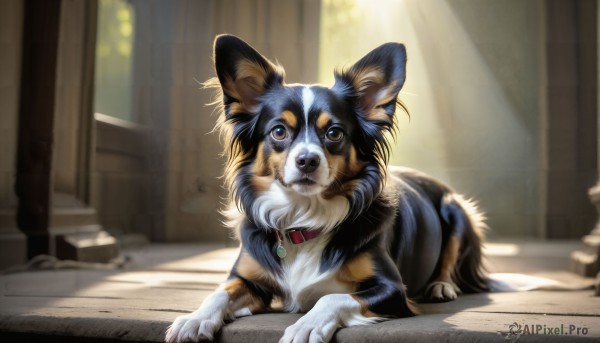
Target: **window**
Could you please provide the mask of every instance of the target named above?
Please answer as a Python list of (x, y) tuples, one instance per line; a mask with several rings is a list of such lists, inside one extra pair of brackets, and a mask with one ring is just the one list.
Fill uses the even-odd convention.
[(132, 4), (125, 0), (103, 0), (99, 1), (96, 52), (94, 108), (94, 112), (112, 116), (124, 120), (134, 122), (138, 121), (132, 109), (133, 65), (135, 30), (135, 14)]

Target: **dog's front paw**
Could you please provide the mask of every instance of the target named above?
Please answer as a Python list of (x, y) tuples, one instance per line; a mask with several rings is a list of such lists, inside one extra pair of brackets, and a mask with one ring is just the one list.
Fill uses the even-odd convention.
[(280, 340), (279, 343), (312, 343), (329, 342), (338, 326), (337, 321), (333, 318), (328, 318), (317, 316), (312, 316), (310, 312), (308, 314), (298, 320), (297, 322), (286, 329), (284, 335)]
[(167, 331), (165, 341), (169, 343), (212, 341), (215, 332), (219, 330), (222, 325), (222, 320), (209, 315), (204, 315), (200, 312), (197, 311), (188, 315), (178, 316)]
[(441, 302), (450, 301), (456, 299), (461, 292), (457, 285), (452, 282), (436, 281), (429, 285), (426, 291), (426, 296), (430, 301)]

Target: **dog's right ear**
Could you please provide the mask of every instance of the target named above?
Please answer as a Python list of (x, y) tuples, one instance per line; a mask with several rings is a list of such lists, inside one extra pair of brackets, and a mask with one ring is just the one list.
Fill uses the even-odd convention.
[(232, 35), (218, 35), (214, 43), (214, 59), (216, 72), (223, 91), (225, 105), (240, 104), (233, 109), (237, 112), (255, 113), (260, 103), (260, 98), (268, 88), (283, 84), (284, 73), (283, 69), (269, 61), (244, 41)]
[(345, 71), (336, 74), (336, 83), (333, 88), (353, 91), (352, 95), (356, 97), (356, 107), (363, 118), (379, 125), (390, 127), (393, 122), (393, 117), (395, 113), (398, 95), (405, 82), (406, 66), (406, 50), (404, 45), (396, 43), (386, 43), (373, 50)]

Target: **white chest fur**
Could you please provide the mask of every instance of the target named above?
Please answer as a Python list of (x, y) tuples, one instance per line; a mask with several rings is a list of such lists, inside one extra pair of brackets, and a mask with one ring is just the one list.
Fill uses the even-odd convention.
[[(349, 202), (345, 197), (339, 196), (329, 199), (325, 199), (320, 195), (304, 196), (286, 188), (276, 181), (271, 184), (270, 188), (255, 199), (252, 210), (253, 217), (260, 226), (267, 228), (276, 228), (283, 231), (295, 228), (312, 228), (321, 230), (322, 235), (300, 244), (292, 244), (287, 238), (282, 241), (288, 255), (281, 261), (283, 272), (282, 276), (274, 276), (285, 293), (282, 300), (285, 310), (289, 312), (304, 312), (310, 310), (319, 299), (324, 295), (335, 293), (347, 293), (351, 291), (349, 286), (336, 280), (336, 270), (331, 270), (321, 273), (319, 269), (323, 252), (329, 240), (330, 233), (340, 222), (344, 220), (349, 210)], [(238, 228), (244, 217), (239, 211), (238, 207), (233, 203), (225, 213), (229, 218), (229, 225)]]
[(325, 199), (320, 195), (313, 195), (307, 196), (299, 194), (292, 190), (284, 188), (277, 180), (271, 184), (268, 190), (262, 193), (255, 201), (253, 207), (253, 215), (255, 220), (262, 226), (282, 230), (294, 228), (317, 228), (325, 231), (329, 231), (336, 227), (339, 223), (345, 219), (349, 210), (349, 202), (344, 196), (336, 196), (330, 199)]
[(311, 309), (318, 300), (324, 295), (336, 293), (349, 293), (351, 290), (348, 285), (340, 282), (336, 279), (336, 274), (337, 270), (329, 270), (320, 274), (319, 269), (322, 253), (328, 241), (328, 236), (320, 236), (311, 240), (301, 244), (294, 245), (288, 241), (284, 242), (284, 246), (287, 252), (287, 256), (282, 260), (283, 274), (279, 281), (283, 287), (286, 294), (283, 300), (285, 310), (289, 312), (305, 312)]

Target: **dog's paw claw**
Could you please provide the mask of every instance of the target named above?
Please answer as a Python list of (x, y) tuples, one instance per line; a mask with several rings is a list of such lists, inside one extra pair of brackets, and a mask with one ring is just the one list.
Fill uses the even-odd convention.
[(280, 339), (279, 343), (289, 343), (296, 342), (305, 343), (303, 342), (312, 343), (317, 343), (326, 342), (330, 340), (327, 338), (328, 334), (322, 331), (320, 327), (316, 326), (312, 327), (308, 326), (291, 326), (286, 329), (284, 336)]
[(444, 302), (448, 301), (455, 300), (461, 292), (457, 285), (451, 282), (435, 281), (429, 285), (426, 291), (426, 296), (430, 301), (439, 302)]
[(288, 327), (285, 331), (283, 336), (279, 341), (279, 343), (316, 343), (329, 342), (336, 331), (337, 325), (335, 321), (323, 318), (316, 317), (316, 318), (307, 315), (299, 320), (294, 324)]
[(178, 317), (169, 328), (166, 333), (165, 342), (170, 343), (195, 342), (209, 342), (213, 340), (214, 333), (220, 328), (220, 324), (213, 320), (199, 317), (192, 314)]

